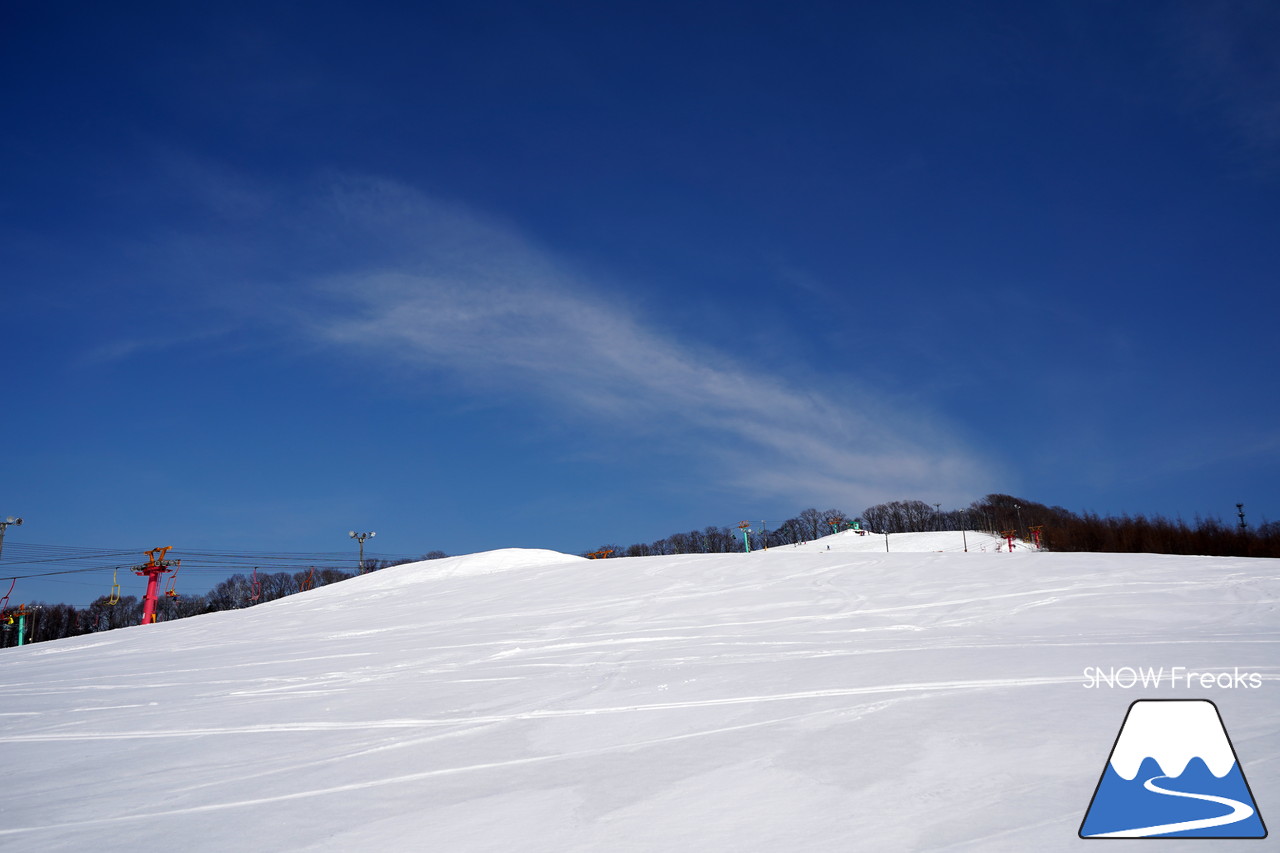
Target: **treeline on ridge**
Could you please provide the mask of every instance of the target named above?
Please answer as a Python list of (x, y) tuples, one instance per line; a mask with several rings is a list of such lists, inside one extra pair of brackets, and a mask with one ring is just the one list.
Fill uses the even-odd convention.
[(676, 533), (649, 543), (639, 543), (628, 546), (606, 544), (593, 551), (583, 552), (580, 556), (632, 557), (698, 553), (738, 553), (746, 551), (749, 540), (751, 550), (802, 543), (849, 528), (856, 520), (839, 510), (833, 509), (822, 512), (810, 507), (770, 530), (765, 522), (753, 522), (745, 540), (741, 529), (722, 526), (709, 526), (702, 529)]
[[(1181, 519), (1142, 515), (1101, 516), (1090, 512), (1081, 513), (1004, 494), (990, 494), (963, 508), (946, 510), (921, 500), (900, 500), (871, 506), (854, 518), (839, 510), (807, 509), (772, 530), (761, 530), (757, 522), (748, 536), (752, 550), (811, 541), (857, 524), (866, 531), (880, 533), (976, 530), (1001, 535), (1010, 530), (1020, 539), (1032, 541), (1034, 528), (1039, 528), (1042, 546), (1047, 550), (1069, 551), (1263, 557), (1280, 557), (1280, 522), (1266, 522), (1244, 529), (1215, 517), (1197, 518), (1191, 525)], [(627, 546), (608, 544), (585, 554), (614, 557), (694, 553), (743, 552), (747, 548), (739, 529), (714, 526)]]
[(865, 526), (878, 532), (913, 532), (935, 530), (977, 530), (1000, 534), (1012, 530), (1020, 539), (1031, 540), (1031, 528), (1040, 527), (1042, 546), (1048, 550), (1071, 552), (1151, 553), (1207, 556), (1280, 557), (1280, 523), (1266, 522), (1242, 529), (1238, 524), (1227, 524), (1217, 517), (1196, 517), (1193, 523), (1157, 515), (1135, 515), (1103, 516), (1090, 512), (1081, 513), (1004, 494), (990, 494), (961, 509), (943, 511), (922, 501), (897, 501), (868, 508), (862, 517)]

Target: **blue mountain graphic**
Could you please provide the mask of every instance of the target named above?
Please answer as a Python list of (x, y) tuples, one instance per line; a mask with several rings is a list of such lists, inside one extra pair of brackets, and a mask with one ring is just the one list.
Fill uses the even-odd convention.
[(1108, 763), (1080, 831), (1082, 837), (1226, 816), (1233, 811), (1232, 807), (1217, 803), (1155, 792), (1143, 787), (1148, 780), (1155, 780), (1154, 784), (1168, 791), (1219, 796), (1244, 803), (1253, 809), (1253, 814), (1246, 819), (1223, 825), (1153, 835), (1147, 837), (1263, 838), (1266, 831), (1238, 764), (1233, 764), (1229, 773), (1220, 779), (1212, 775), (1202, 758), (1193, 758), (1178, 777), (1166, 777), (1155, 760), (1149, 757), (1144, 759), (1134, 780), (1124, 780)]

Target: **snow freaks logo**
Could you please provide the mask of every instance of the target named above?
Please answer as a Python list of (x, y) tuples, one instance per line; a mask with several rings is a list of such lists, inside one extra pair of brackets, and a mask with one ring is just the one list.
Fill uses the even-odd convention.
[(1186, 688), (1255, 689), (1262, 687), (1262, 674), (1254, 672), (1243, 672), (1237, 667), (1231, 672), (1205, 672), (1193, 671), (1181, 666), (1175, 666), (1166, 671), (1165, 667), (1131, 667), (1127, 666), (1106, 668), (1090, 666), (1084, 668), (1084, 688), (1089, 689), (1102, 687), (1128, 689), (1138, 686), (1145, 688), (1160, 687), (1167, 677), (1169, 686)]
[(1268, 834), (1215, 704), (1207, 700), (1139, 700), (1131, 703), (1078, 834), (1082, 838), (1265, 838)]

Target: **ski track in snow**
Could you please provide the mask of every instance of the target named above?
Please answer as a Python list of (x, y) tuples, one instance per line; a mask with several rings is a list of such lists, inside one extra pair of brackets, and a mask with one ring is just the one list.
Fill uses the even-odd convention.
[[(85, 821), (60, 823), (43, 826), (0, 828), (0, 836), (12, 835), (72, 827), (87, 827), (136, 822), (156, 818), (222, 811), (352, 792), (444, 776), (564, 761), (633, 750), (652, 746), (765, 727), (809, 716), (802, 714), (788, 717), (704, 730), (678, 735), (617, 744), (606, 747), (455, 767), (443, 768), (273, 796), (238, 800), (177, 809), (153, 811)], [(879, 710), (880, 704), (872, 704), (868, 709)], [(344, 755), (339, 760), (346, 761), (352, 756)], [(299, 767), (295, 765), (288, 769), (295, 772)], [(859, 710), (845, 708), (840, 711)]]
[(266, 724), (238, 727), (219, 727), (121, 732), (72, 732), (61, 734), (44, 734), (0, 736), (0, 743), (18, 743), (175, 738), (215, 735), (237, 735), (288, 732), (310, 732), (424, 728), (440, 726), (473, 725), (516, 721), (715, 707), (734, 705), (893, 693), (925, 693), (943, 691), (1070, 684), (1081, 681), (1078, 675), (1051, 677), (991, 679), (944, 682), (896, 684), (720, 698), (696, 701), (642, 704), (610, 707), (528, 711), (502, 715), (470, 715), (462, 717), (431, 719), (397, 719), (348, 723), (329, 723), (323, 722)]

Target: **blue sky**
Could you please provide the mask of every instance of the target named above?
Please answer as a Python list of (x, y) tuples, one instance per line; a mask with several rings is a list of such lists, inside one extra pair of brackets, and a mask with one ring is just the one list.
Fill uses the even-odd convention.
[(953, 508), (995, 490), (1084, 511), (1230, 516), (1242, 500), (1252, 520), (1280, 518), (1275, 275), (1280, 262), (1280, 9), (1269, 3), (431, 3), (7, 3), (0, 24), (0, 146), (7, 168), (0, 208), (5, 403), (0, 512), (28, 519), (9, 539), (61, 545), (341, 551), (349, 529), (377, 530), (382, 553), (466, 552), (515, 545), (575, 551), (747, 518), (782, 520), (811, 505), (855, 513), (879, 501), (913, 497)]

